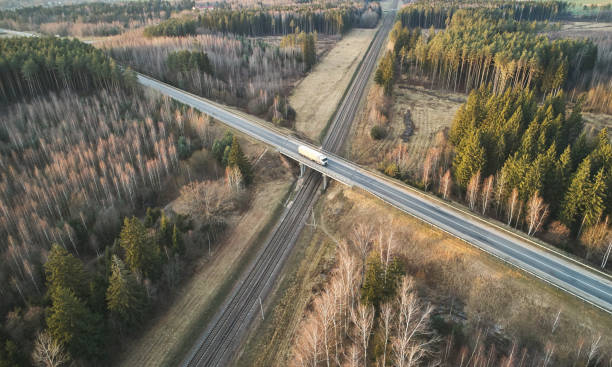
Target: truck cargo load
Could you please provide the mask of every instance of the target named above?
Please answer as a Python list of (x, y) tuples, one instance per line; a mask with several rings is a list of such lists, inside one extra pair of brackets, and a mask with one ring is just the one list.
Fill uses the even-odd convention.
[(318, 151), (306, 146), (302, 145), (297, 148), (299, 149), (298, 150), (299, 154), (319, 164), (324, 166), (327, 164), (328, 158), (324, 155), (319, 152)]

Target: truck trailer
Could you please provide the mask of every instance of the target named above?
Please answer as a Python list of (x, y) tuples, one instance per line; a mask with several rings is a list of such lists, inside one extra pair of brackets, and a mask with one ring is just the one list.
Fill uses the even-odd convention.
[(298, 150), (299, 154), (321, 165), (326, 166), (327, 164), (328, 158), (324, 155), (317, 151), (309, 147), (302, 145), (297, 148), (299, 149)]

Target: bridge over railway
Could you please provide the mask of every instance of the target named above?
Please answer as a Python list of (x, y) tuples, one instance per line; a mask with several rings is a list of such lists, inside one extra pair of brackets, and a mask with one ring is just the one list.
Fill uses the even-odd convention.
[(216, 104), (143, 76), (138, 76), (141, 83), (192, 107), (210, 115), (236, 129), (275, 148), (282, 154), (331, 178), (350, 186), (362, 189), (405, 212), (425, 221), (483, 250), (496, 257), (533, 275), (606, 311), (612, 313), (612, 281), (609, 275), (587, 266), (575, 260), (516, 235), (500, 227), (492, 225), (470, 214), (453, 208), (442, 201), (422, 194), (403, 185), (399, 185), (385, 177), (356, 165), (345, 159), (325, 150), (321, 152), (329, 157), (327, 166), (321, 166), (298, 153), (298, 147), (307, 143), (235, 114)]

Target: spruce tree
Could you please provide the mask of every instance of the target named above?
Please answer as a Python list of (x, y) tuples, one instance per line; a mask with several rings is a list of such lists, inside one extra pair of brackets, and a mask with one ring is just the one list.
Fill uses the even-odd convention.
[(135, 217), (130, 218), (125, 218), (123, 227), (120, 234), (120, 245), (123, 249), (125, 253), (125, 260), (132, 272), (144, 275), (146, 277), (154, 277), (160, 273), (156, 269), (159, 264), (159, 248), (157, 244), (150, 240), (147, 236), (146, 227)]
[(583, 222), (580, 229), (589, 228), (597, 223), (601, 218), (605, 208), (605, 202), (607, 190), (604, 173), (604, 169), (602, 167), (598, 172), (589, 188), (585, 199), (586, 199), (583, 217)]
[(466, 188), (469, 181), (474, 174), (479, 171), (483, 171), (485, 164), (485, 151), (481, 144), (478, 132), (471, 133), (471, 134), (462, 141), (460, 146), (457, 148), (457, 152), (453, 161), (453, 170), (455, 178), (459, 186), (464, 189)]
[(243, 177), (246, 184), (250, 184), (252, 182), (253, 178), (252, 168), (250, 163), (242, 151), (239, 143), (237, 138), (234, 136), (228, 158), (228, 166), (233, 167), (238, 167)]
[(173, 226), (172, 239), (172, 246), (173, 252), (179, 254), (179, 255), (183, 255), (185, 251), (185, 248), (183, 240), (180, 231), (176, 225)]
[(561, 221), (569, 227), (576, 229), (575, 224), (584, 209), (584, 207), (590, 187), (590, 175), (591, 163), (589, 158), (586, 158), (580, 165), (578, 169), (572, 178), (571, 183), (565, 195), (562, 206), (561, 217)]
[(53, 244), (49, 253), (47, 261), (44, 266), (48, 289), (52, 295), (57, 288), (65, 288), (70, 290), (80, 297), (86, 298), (89, 289), (88, 280), (88, 276), (81, 261), (76, 258), (65, 249), (57, 244)]
[(46, 323), (53, 338), (64, 345), (73, 357), (88, 359), (99, 357), (103, 351), (104, 337), (104, 327), (102, 317), (99, 315), (91, 312), (86, 306), (84, 302), (77, 297), (73, 291), (67, 288), (59, 286), (52, 294), (52, 305), (46, 317)]
[(141, 321), (146, 309), (146, 295), (143, 288), (137, 281), (133, 275), (128, 271), (124, 264), (117, 256), (113, 256), (112, 272), (109, 281), (109, 285), (106, 294), (106, 298), (108, 309), (111, 313), (114, 319), (126, 326), (135, 326)]

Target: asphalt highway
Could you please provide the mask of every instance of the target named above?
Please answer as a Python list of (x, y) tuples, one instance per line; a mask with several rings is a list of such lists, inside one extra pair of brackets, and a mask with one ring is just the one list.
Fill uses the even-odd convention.
[(578, 297), (612, 314), (612, 282), (610, 276), (584, 266), (571, 259), (523, 240), (497, 227), (485, 224), (480, 220), (465, 213), (460, 212), (440, 202), (414, 192), (369, 171), (363, 169), (340, 157), (328, 154), (329, 162), (327, 167), (321, 167), (297, 154), (298, 146), (304, 143), (292, 137), (288, 137), (263, 125), (255, 123), (222, 108), (223, 107), (146, 77), (138, 76), (141, 83), (175, 99), (209, 114), (232, 127), (274, 147), (282, 153), (340, 181), (349, 185), (358, 187), (376, 196), (390, 204), (467, 242), (553, 285)]

